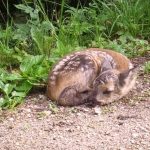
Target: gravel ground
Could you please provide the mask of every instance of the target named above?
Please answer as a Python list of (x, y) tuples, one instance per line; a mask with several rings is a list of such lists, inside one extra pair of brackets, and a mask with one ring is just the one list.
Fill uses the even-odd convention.
[(20, 107), (15, 110), (11, 111), (0, 111), (0, 149), (3, 150), (71, 150), (150, 150), (150, 75), (143, 74), (142, 64), (145, 64), (146, 60), (142, 57), (139, 57), (132, 60), (136, 65), (136, 63), (141, 64), (141, 69), (135, 87), (127, 96), (123, 98), (119, 101), (106, 106), (100, 106), (92, 107), (88, 105), (83, 105), (75, 107), (67, 107), (57, 106), (52, 102), (47, 100), (44, 93), (40, 92), (34, 93), (27, 97), (25, 102)]

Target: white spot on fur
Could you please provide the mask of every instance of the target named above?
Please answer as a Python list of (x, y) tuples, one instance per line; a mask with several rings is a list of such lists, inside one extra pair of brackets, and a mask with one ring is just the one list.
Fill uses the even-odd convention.
[(88, 69), (90, 67), (87, 65), (85, 65), (85, 68)]
[(53, 72), (53, 75), (58, 75), (59, 72)]
[(62, 66), (58, 64), (57, 64), (53, 70), (54, 72), (59, 70)]
[(88, 64), (93, 64), (93, 62), (91, 61), (89, 61)]
[(132, 69), (133, 68), (133, 64), (131, 62), (129, 65), (129, 69)]
[(88, 56), (86, 56), (85, 58), (86, 60), (90, 60), (92, 59)]
[(56, 78), (56, 76), (51, 76), (50, 78), (51, 80), (55, 80)]
[(68, 61), (71, 57), (70, 56), (66, 56), (66, 58)]
[(61, 61), (57, 64), (61, 66), (65, 64), (65, 62), (63, 61)]
[(65, 62), (69, 61), (68, 60), (64, 58), (62, 61)]
[(80, 63), (81, 62), (75, 62), (74, 61), (73, 66), (77, 67)]
[(56, 83), (53, 81), (52, 80), (51, 85), (54, 85)]
[(71, 61), (67, 64), (70, 65), (77, 62)]
[(83, 66), (81, 69), (82, 73), (84, 70)]

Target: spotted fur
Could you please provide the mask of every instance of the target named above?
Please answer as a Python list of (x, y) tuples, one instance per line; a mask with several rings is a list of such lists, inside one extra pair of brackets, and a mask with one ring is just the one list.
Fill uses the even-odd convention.
[(119, 99), (123, 96), (128, 93), (133, 86), (135, 82), (137, 70), (127, 58), (121, 54), (110, 50), (106, 50), (95, 48), (91, 48), (85, 50), (77, 51), (69, 54), (65, 56), (57, 62), (50, 72), (48, 81), (47, 90), (47, 96), (52, 100), (56, 101), (60, 104), (66, 106), (71, 106), (83, 104), (86, 102), (98, 103), (102, 105), (107, 104), (114, 101)]

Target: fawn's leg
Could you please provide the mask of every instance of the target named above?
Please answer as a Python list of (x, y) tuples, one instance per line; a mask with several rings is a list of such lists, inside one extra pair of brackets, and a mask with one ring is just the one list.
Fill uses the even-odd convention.
[(87, 102), (87, 99), (89, 95), (89, 91), (88, 90), (84, 92), (78, 92), (75, 87), (71, 86), (66, 88), (62, 91), (62, 92), (59, 98), (58, 102), (60, 105), (67, 106), (74, 106), (83, 104)]

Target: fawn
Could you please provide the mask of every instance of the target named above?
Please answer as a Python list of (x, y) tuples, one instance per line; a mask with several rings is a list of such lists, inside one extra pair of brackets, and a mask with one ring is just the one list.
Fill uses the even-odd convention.
[(126, 57), (121, 54), (114, 51), (96, 48), (89, 48), (89, 49), (77, 51), (68, 54), (58, 61), (55, 66), (51, 70), (49, 76), (47, 88), (47, 95), (51, 100), (56, 101), (61, 105), (66, 106), (73, 106), (83, 104), (87, 102), (90, 102), (95, 104), (104, 105), (118, 100), (128, 93), (135, 84), (136, 76), (138, 71), (137, 67), (133, 67), (132, 63)]

